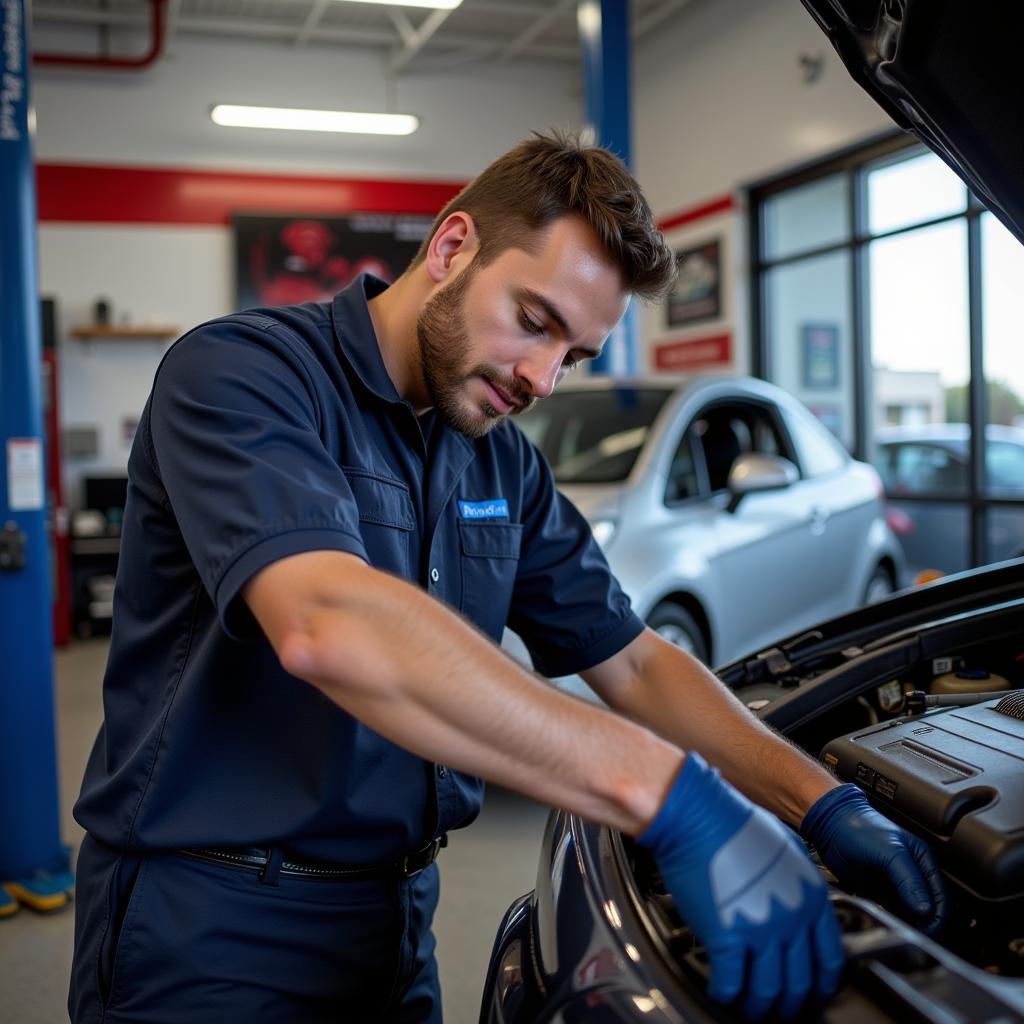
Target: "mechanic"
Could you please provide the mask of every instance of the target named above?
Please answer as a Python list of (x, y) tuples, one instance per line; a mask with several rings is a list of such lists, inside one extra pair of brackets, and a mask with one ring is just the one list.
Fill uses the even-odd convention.
[[(632, 298), (658, 299), (672, 283), (676, 264), (636, 183), (614, 155), (558, 135), (533, 137), (493, 163), (441, 212), (411, 266), (392, 286), (363, 275), (329, 302), (243, 312), (204, 324), (177, 341), (162, 361), (132, 449), (111, 645), (104, 685), (105, 717), (74, 813), (87, 832), (77, 864), (76, 941), (69, 1006), (73, 1022), (201, 1022), (440, 1021), (441, 1009), (431, 921), (438, 896), (437, 852), (447, 832), (475, 818), (486, 779), (627, 833), (651, 848), (678, 908), (710, 950), (712, 995), (756, 1018), (774, 1009), (788, 1016), (837, 990), (844, 957), (822, 876), (788, 826), (801, 827), (843, 884), (901, 905), (906, 915), (929, 927), (941, 916), (942, 886), (927, 848), (762, 725), (698, 662), (654, 634), (633, 614), (580, 514), (557, 493), (548, 466), (508, 418), (546, 396), (577, 362), (595, 357)], [(522, 667), (497, 647), (505, 622), (522, 636), (544, 676), (581, 672), (612, 711), (571, 698)]]

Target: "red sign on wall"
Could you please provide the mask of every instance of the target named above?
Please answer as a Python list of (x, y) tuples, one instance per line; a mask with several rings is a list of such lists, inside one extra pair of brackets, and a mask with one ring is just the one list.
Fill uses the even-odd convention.
[(732, 362), (732, 340), (730, 332), (718, 335), (666, 342), (654, 346), (654, 364), (656, 369), (673, 372), (685, 372), (691, 370), (730, 366)]

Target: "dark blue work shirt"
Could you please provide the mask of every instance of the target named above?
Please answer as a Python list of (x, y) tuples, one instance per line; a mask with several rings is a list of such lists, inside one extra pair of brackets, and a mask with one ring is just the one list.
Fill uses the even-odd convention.
[[(545, 460), (512, 423), (471, 441), (437, 421), (425, 433), (411, 406), (399, 397), (382, 361), (366, 302), (387, 286), (364, 276), (327, 303), (248, 311), (203, 324), (179, 340), (163, 358), (132, 449), (104, 699), (105, 721), (88, 764), (75, 816), (88, 831), (110, 846), (136, 850), (210, 846), (280, 845), (299, 856), (351, 864), (384, 862), (474, 818), (482, 798), (481, 780), (423, 761), (338, 708), (317, 689), (285, 672), (239, 594), (245, 583), (266, 565), (287, 556), (322, 548), (353, 553), (378, 568), (410, 580), (459, 611), (497, 642), (506, 623), (523, 637), (539, 671), (552, 676), (579, 671), (613, 656), (642, 630), (579, 513), (557, 493)], [(402, 643), (403, 622), (389, 624), (395, 643)]]

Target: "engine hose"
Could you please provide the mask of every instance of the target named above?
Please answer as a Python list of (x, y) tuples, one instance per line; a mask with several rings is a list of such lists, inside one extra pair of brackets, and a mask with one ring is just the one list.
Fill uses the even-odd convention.
[(929, 694), (920, 690), (914, 690), (906, 696), (906, 710), (908, 714), (920, 714), (929, 707), (957, 707), (968, 706), (982, 703), (992, 700), (1000, 700), (1008, 695), (1007, 690), (984, 692), (953, 694)]

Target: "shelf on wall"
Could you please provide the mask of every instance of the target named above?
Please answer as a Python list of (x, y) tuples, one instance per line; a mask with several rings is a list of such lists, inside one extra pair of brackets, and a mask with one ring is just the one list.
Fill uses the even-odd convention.
[(80, 340), (111, 339), (132, 339), (161, 340), (177, 336), (180, 332), (176, 326), (164, 325), (84, 325), (73, 327), (70, 332), (71, 337)]

